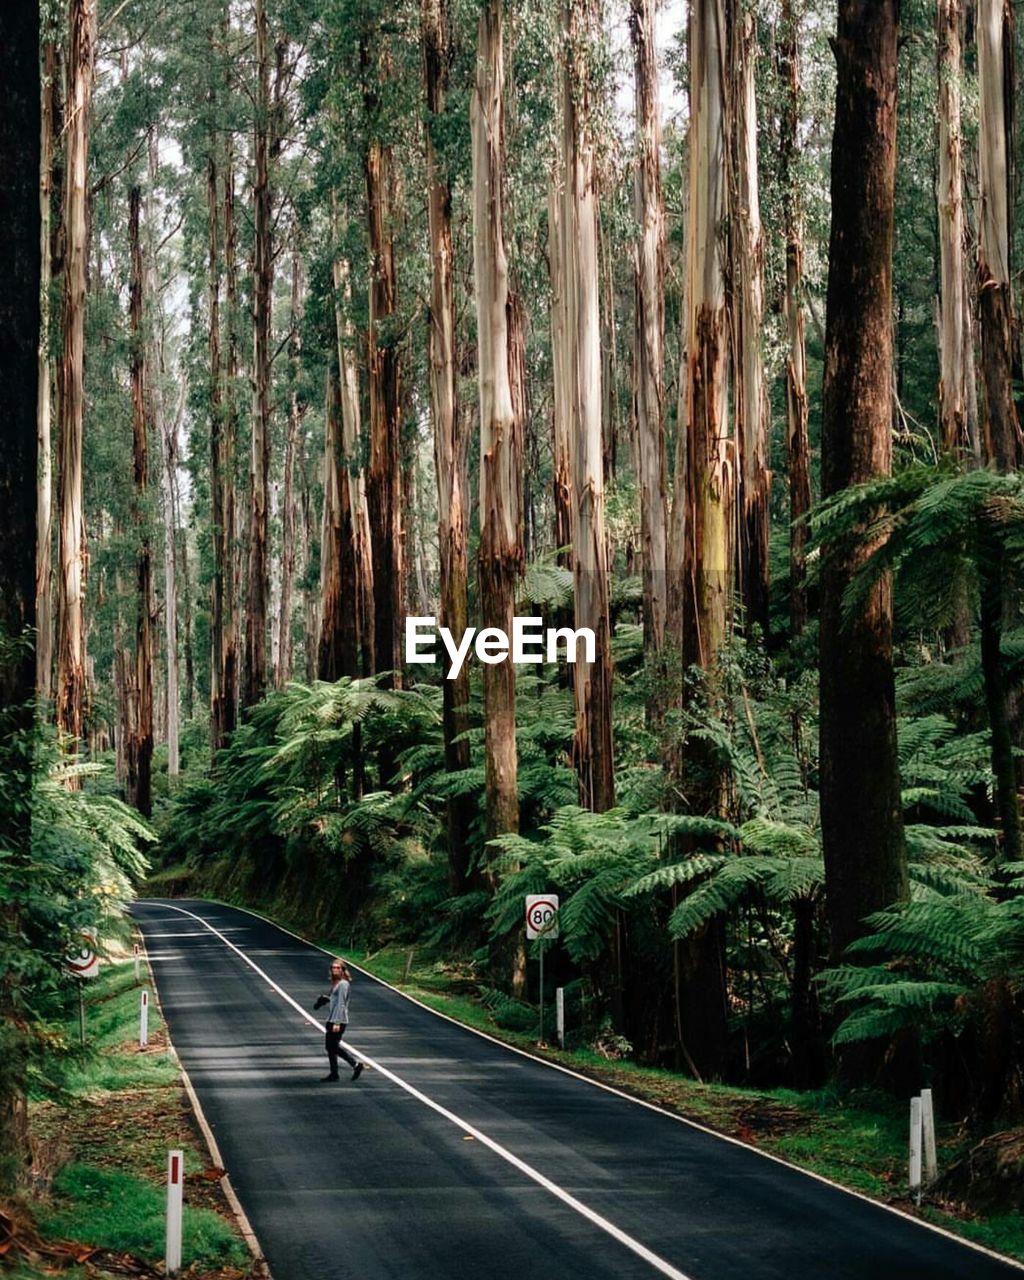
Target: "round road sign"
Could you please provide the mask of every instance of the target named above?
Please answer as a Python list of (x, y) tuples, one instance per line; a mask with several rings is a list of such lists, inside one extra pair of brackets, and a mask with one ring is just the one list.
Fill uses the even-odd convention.
[(557, 915), (559, 904), (558, 896), (553, 894), (526, 895), (525, 918), (527, 939), (534, 939), (540, 937), (551, 939), (558, 937)]

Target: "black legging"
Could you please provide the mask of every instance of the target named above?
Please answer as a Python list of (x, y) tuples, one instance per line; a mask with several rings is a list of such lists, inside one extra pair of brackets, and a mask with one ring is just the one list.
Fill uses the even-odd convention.
[[(331, 1074), (337, 1074), (339, 1055), (353, 1068), (357, 1065), (358, 1060), (349, 1053), (342, 1043), (342, 1039), (347, 1024), (325, 1024), (325, 1047), (329, 1060)], [(332, 1025), (339, 1026), (340, 1030), (331, 1030)]]

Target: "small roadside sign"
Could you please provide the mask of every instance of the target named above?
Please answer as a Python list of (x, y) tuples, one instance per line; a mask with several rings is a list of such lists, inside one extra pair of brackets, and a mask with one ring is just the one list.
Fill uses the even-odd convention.
[(66, 959), (66, 964), (70, 973), (78, 978), (88, 979), (96, 977), (99, 971), (98, 958), (96, 952), (96, 935), (88, 931), (83, 931), (81, 935), (81, 946), (78, 951), (68, 955)]
[(557, 939), (559, 935), (557, 916), (559, 905), (558, 895), (552, 894), (541, 894), (539, 895), (526, 895), (525, 910), (526, 936), (528, 940), (540, 938), (547, 940)]

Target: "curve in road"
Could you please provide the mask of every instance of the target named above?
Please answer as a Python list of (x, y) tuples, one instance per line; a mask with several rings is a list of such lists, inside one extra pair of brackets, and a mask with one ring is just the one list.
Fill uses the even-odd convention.
[(1024, 1269), (747, 1148), (500, 1045), (429, 1011), (367, 974), (356, 974), (346, 1044), (371, 1066), (358, 1083), (323, 1084), (322, 1026), (310, 1010), (326, 979), (324, 952), (252, 913), (209, 902), (150, 900), (135, 903), (167, 1025), (276, 1280), (440, 1280), (445, 1277), (490, 1280), (624, 1280), (661, 1275), (682, 1280), (1006, 1280)]

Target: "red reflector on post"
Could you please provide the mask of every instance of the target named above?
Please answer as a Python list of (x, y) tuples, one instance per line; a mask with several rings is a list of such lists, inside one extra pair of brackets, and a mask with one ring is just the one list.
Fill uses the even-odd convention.
[(171, 1158), (171, 1183), (176, 1186), (180, 1180), (180, 1160), (178, 1154), (173, 1154)]

